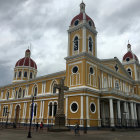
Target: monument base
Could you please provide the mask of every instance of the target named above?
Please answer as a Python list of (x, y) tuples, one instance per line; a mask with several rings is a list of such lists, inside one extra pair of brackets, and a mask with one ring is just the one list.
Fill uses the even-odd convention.
[(59, 132), (66, 131), (70, 131), (70, 129), (69, 128), (65, 126), (65, 115), (63, 114), (56, 114), (55, 119), (55, 126), (52, 126), (52, 127), (48, 129), (48, 131), (53, 132)]

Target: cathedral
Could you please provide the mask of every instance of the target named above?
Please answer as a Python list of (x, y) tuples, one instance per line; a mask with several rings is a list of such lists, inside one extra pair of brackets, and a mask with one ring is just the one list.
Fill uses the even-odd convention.
[(42, 122), (46, 125), (55, 125), (55, 117), (58, 105), (58, 90), (53, 85), (59, 84), (62, 78), (65, 79), (64, 84), (70, 89), (64, 92), (64, 104), (65, 126), (74, 126), (78, 122), (81, 127), (84, 127), (86, 119), (86, 127), (108, 127), (127, 126), (134, 127), (140, 125), (140, 66), (138, 57), (133, 53), (131, 45), (128, 43), (126, 46), (127, 51), (122, 58), (122, 62), (116, 57), (109, 59), (99, 59), (97, 56), (97, 30), (94, 21), (86, 14), (85, 5), (82, 1), (80, 5), (80, 13), (72, 19), (68, 31), (68, 38), (67, 55), (64, 59), (66, 60), (66, 70), (38, 77), (37, 76), (37, 65), (31, 57), (31, 52), (28, 48), (25, 52), (25, 56), (16, 62), (13, 74), (13, 80), (11, 84), (0, 87), (0, 123), (14, 123), (29, 124), (31, 115), (32, 97), (34, 97), (32, 120), (33, 123)]

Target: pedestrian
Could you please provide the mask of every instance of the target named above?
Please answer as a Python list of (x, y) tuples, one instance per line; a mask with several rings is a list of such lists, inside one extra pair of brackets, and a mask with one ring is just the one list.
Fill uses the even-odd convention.
[(40, 130), (43, 130), (43, 122), (41, 122), (40, 126)]
[(36, 126), (36, 131), (38, 131), (38, 130), (39, 125), (37, 121)]
[(75, 135), (76, 137), (77, 131), (77, 125), (76, 123), (74, 129)]

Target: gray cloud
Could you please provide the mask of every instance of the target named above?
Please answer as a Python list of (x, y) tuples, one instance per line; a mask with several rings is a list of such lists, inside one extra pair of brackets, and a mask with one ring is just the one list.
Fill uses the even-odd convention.
[[(28, 0), (0, 0), (0, 41), (0, 74), (1, 80), (0, 85), (6, 84), (11, 82), (13, 75), (13, 70), (16, 62), (25, 55), (25, 51), (28, 47), (31, 42), (32, 46), (31, 49), (32, 53), (32, 57), (38, 65), (38, 76), (47, 74), (48, 73), (56, 72), (61, 70), (65, 70), (65, 61), (64, 59), (67, 55), (67, 46), (68, 42), (67, 31), (69, 27), (71, 21), (73, 17), (79, 14), (79, 5), (82, 1), (80, 0)], [(110, 1), (112, 0), (94, 0), (83, 0), (86, 4), (86, 11), (89, 16), (93, 19), (97, 28), (98, 34), (98, 58), (110, 58), (116, 56), (121, 60), (123, 56), (126, 52), (126, 46), (129, 39), (132, 44), (132, 48), (135, 53), (140, 57), (140, 48), (139, 50), (140, 42), (139, 36), (140, 32), (140, 21), (139, 17), (140, 13), (139, 9), (140, 1), (138, 0), (124, 0), (120, 3), (116, 0)]]

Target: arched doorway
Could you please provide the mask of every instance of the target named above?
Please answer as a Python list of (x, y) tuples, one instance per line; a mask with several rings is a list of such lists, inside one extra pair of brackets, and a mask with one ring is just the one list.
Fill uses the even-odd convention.
[(19, 104), (18, 106), (17, 104), (15, 111), (15, 123), (16, 125), (19, 121), (20, 108)]

